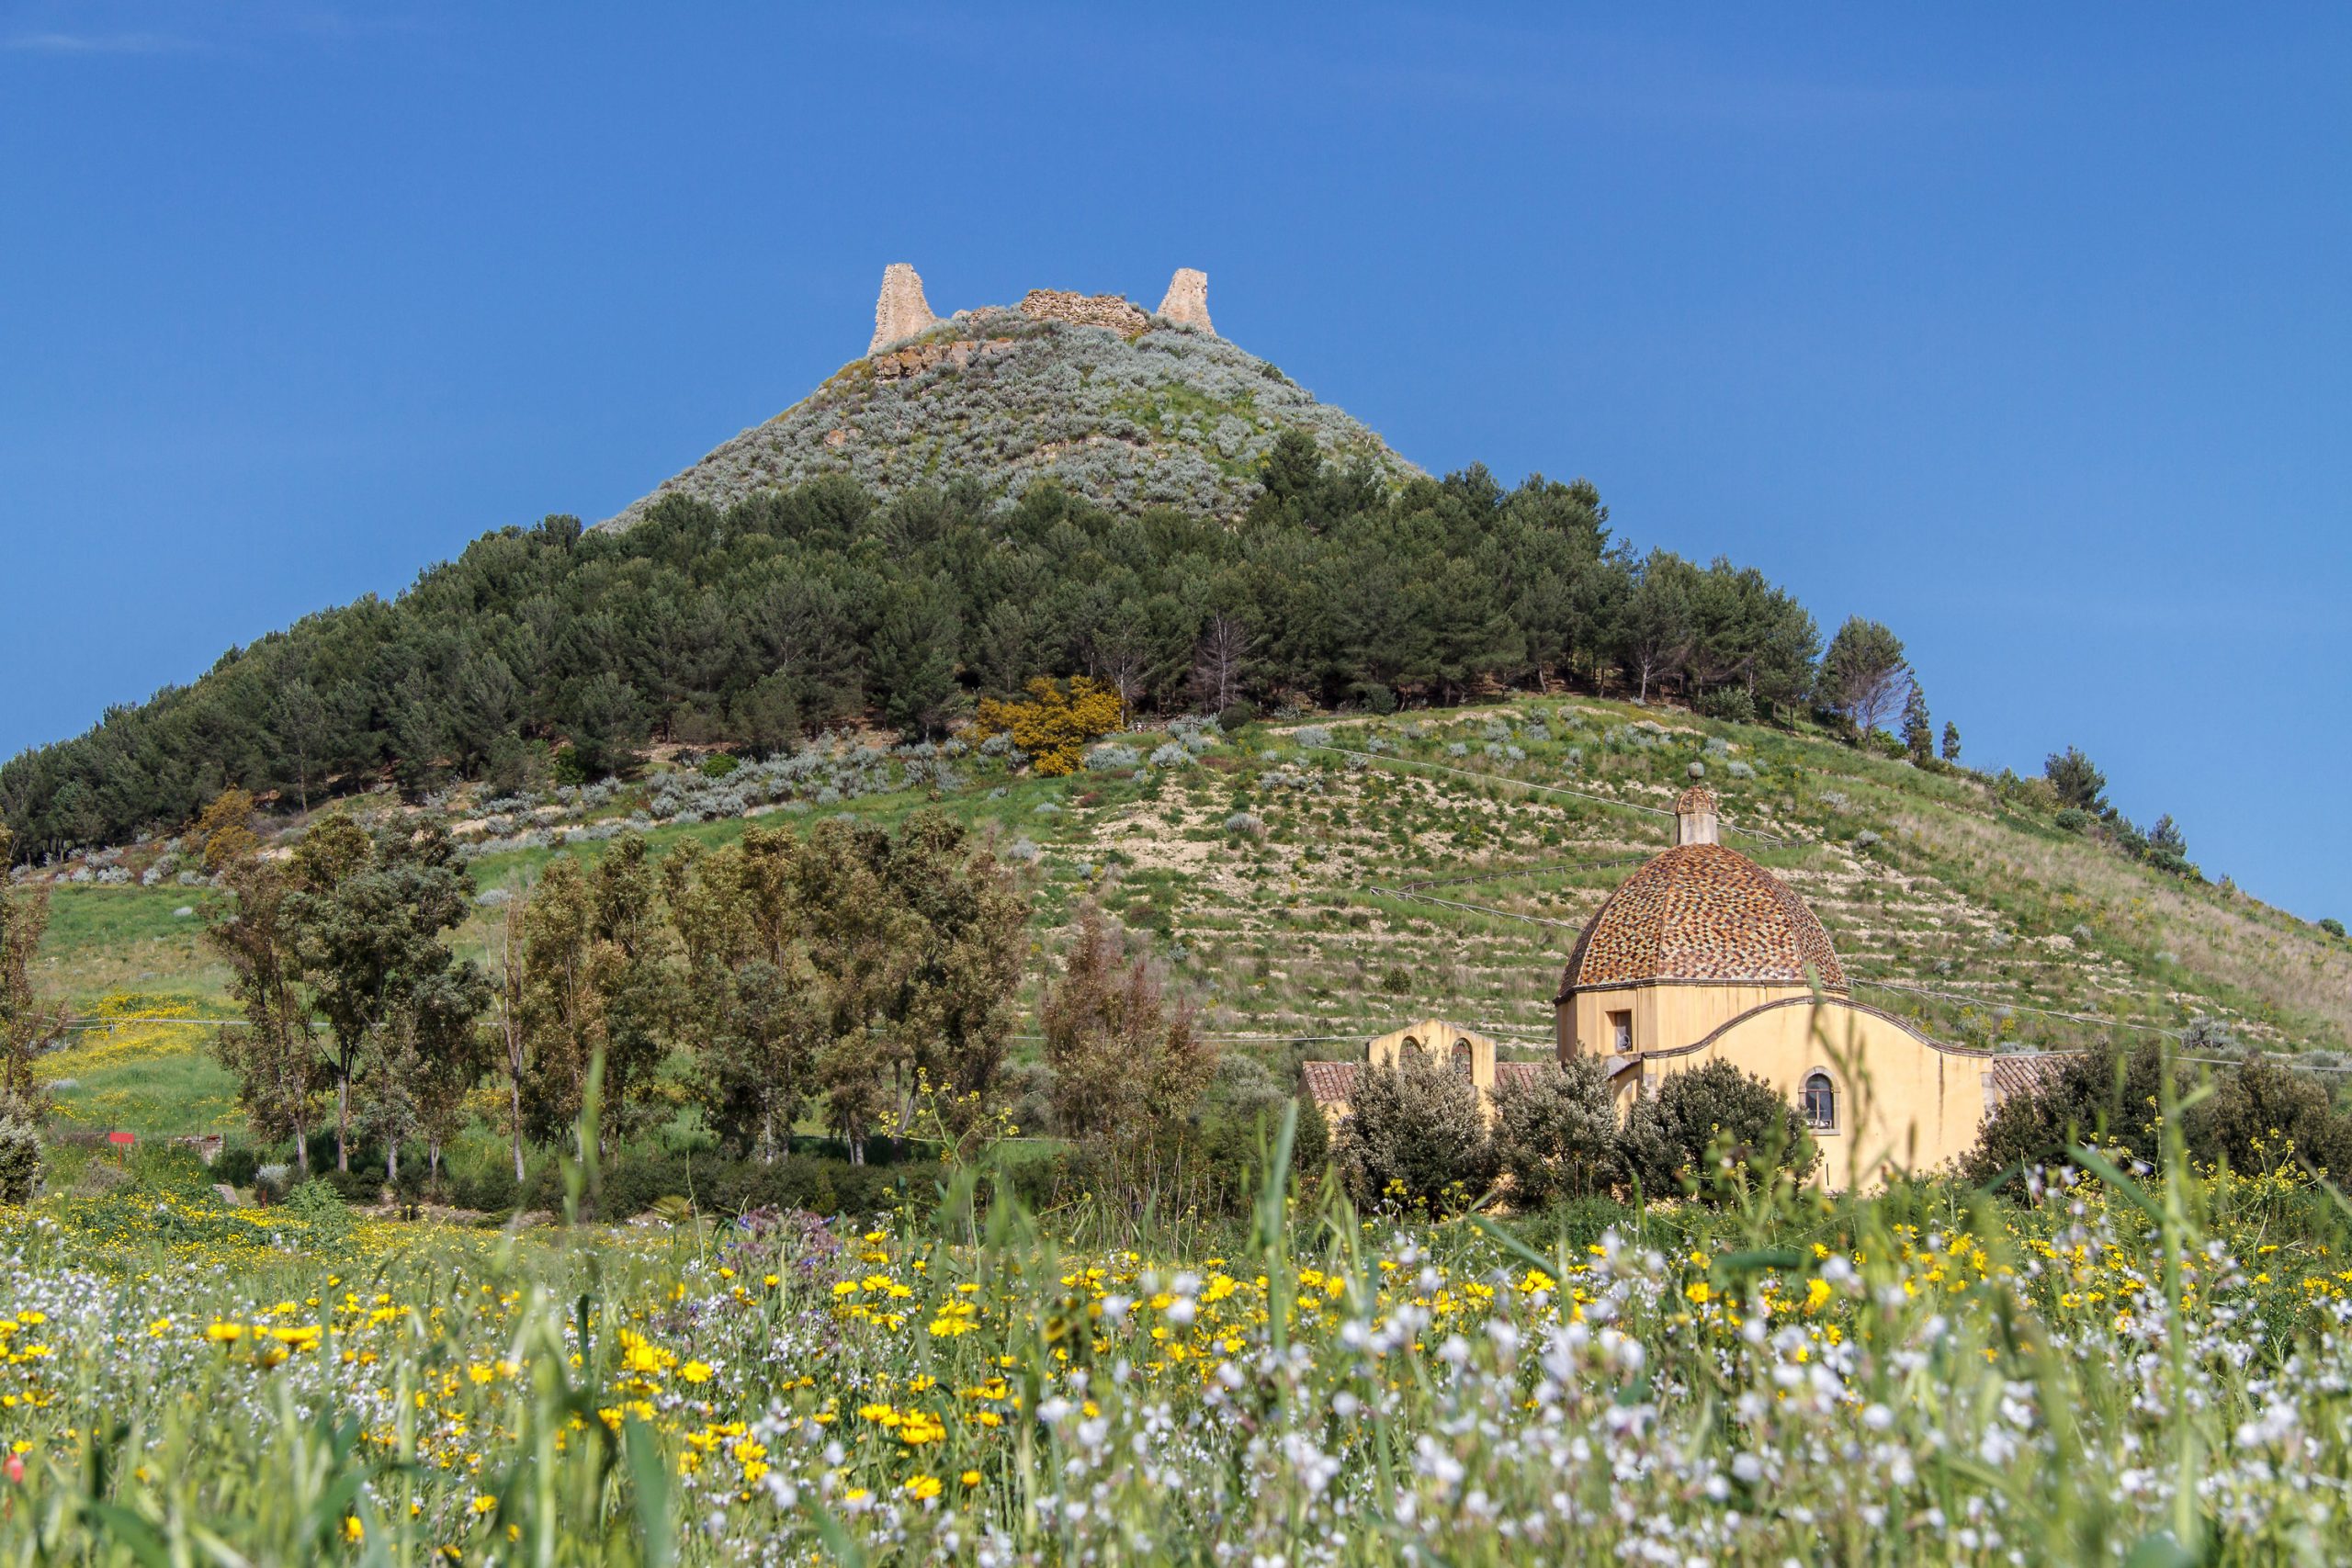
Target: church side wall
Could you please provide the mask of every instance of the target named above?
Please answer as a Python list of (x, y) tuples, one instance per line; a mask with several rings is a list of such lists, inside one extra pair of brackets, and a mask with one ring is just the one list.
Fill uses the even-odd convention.
[(1838, 1091), (1837, 1127), (1816, 1136), (1824, 1154), (1818, 1179), (1834, 1190), (1871, 1181), (1889, 1168), (1922, 1172), (1951, 1164), (1974, 1145), (1987, 1103), (1990, 1061), (1981, 1055), (1947, 1051), (1927, 1043), (1894, 1022), (1832, 998), (1819, 1006), (1778, 1007), (1741, 1021), (1701, 1049), (1645, 1063), (1645, 1092), (1653, 1092), (1665, 1077), (1720, 1057), (1760, 1077), (1799, 1105), (1805, 1078), (1816, 1069), (1829, 1073)]

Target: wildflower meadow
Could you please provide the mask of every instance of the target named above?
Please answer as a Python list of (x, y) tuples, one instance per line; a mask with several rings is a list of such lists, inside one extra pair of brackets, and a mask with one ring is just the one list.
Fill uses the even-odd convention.
[[(130, 1186), (5, 1212), (0, 1329), (0, 1556), (22, 1563), (1061, 1562), (2228, 1562), (2342, 1561), (2352, 1459), (2352, 1301), (2337, 1199), (2305, 1175), (2124, 1171), (2086, 1149), (2081, 1164), (2032, 1173), (2007, 1196), (1925, 1182), (1855, 1198), (1735, 1184), (1711, 1202), (1574, 1205), (1515, 1220), (1358, 1213), (1333, 1183), (1295, 1191), (1278, 1158), (1248, 1221), (1191, 1224), (1080, 1203), (1039, 1215), (991, 1196), (977, 1166), (863, 1224), (770, 1211), (661, 1225), (559, 1225), (518, 1233), (358, 1217), (336, 1203), (221, 1208), (187, 1156), (150, 1157)], [(566, 1172), (575, 1202), (595, 1184), (594, 1164)]]

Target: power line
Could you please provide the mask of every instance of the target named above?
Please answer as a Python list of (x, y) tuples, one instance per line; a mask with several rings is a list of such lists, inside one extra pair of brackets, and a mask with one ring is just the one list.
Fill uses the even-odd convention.
[(1434, 887), (1532, 876), (1555, 868), (1571, 872), (1604, 870), (1642, 862), (1646, 856), (1631, 856), (1598, 862), (1551, 862), (1526, 867), (1502, 869), (1446, 878), (1430, 878), (1393, 886), (1368, 883), (1359, 885), (1359, 891), (1414, 902), (1422, 902), (1454, 909), (1544, 925), (1557, 930), (1581, 930), (1576, 923), (1519, 913), (1491, 907), (1437, 897), (1425, 890)]
[(1416, 892), (1440, 886), (1530, 876), (1555, 870), (1575, 873), (1606, 870), (1642, 863), (1650, 857), (1645, 855), (1630, 855), (1592, 862), (1566, 860), (1537, 863), (1528, 866), (1498, 869), (1447, 877), (1419, 879), (1400, 885), (1403, 888)]
[(1989, 998), (1923, 987), (1880, 980), (1855, 980), (1850, 983), (1858, 987), (1921, 995), (1992, 1009), (2023, 1012), (2103, 1026), (2136, 1029), (2180, 1038), (2183, 1032), (2139, 1022), (2036, 1007), (2027, 1004), (1999, 1001)]
[(1517, 920), (1561, 930), (1577, 931), (1582, 928), (1576, 922), (1559, 920), (1440, 897), (1429, 894), (1367, 884), (1361, 890), (1369, 893), (1410, 901), (1424, 903), (1458, 910)]

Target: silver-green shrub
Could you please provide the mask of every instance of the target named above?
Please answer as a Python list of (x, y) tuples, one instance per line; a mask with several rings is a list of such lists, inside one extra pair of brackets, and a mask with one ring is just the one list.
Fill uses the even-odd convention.
[(10, 1099), (0, 1101), (0, 1204), (19, 1205), (31, 1201), (40, 1190), (44, 1162), (37, 1119), (25, 1106)]
[(1802, 1181), (1820, 1156), (1797, 1111), (1771, 1086), (1720, 1058), (1700, 1067), (1669, 1075), (1655, 1094), (1636, 1099), (1624, 1122), (1622, 1145), (1629, 1173), (1639, 1179), (1646, 1197), (1673, 1196), (1687, 1189), (1705, 1200), (1723, 1196), (1725, 1182), (1752, 1185), (1779, 1174)]
[(1600, 1060), (1579, 1055), (1532, 1074), (1515, 1073), (1501, 1078), (1495, 1091), (1496, 1120), (1491, 1134), (1498, 1168), (1511, 1179), (1511, 1199), (1520, 1207), (1530, 1207), (1559, 1196), (1577, 1197), (1608, 1192), (1623, 1177), (1620, 1129), (1611, 1087)]
[(1469, 1077), (1435, 1064), (1421, 1051), (1406, 1049), (1394, 1067), (1367, 1065), (1359, 1074), (1335, 1145), (1335, 1161), (1352, 1197), (1363, 1207), (1391, 1206), (1444, 1212), (1461, 1208), (1483, 1193), (1494, 1176), (1493, 1154), (1475, 1087)]

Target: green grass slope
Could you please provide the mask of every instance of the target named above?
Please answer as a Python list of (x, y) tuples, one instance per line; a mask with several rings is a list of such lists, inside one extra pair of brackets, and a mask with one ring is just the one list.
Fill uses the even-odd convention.
[[(1025, 1003), (1032, 1007), (1077, 900), (1094, 897), (1149, 941), (1227, 1046), (1285, 1066), (1295, 1055), (1348, 1057), (1365, 1037), (1431, 1012), (1483, 1027), (1528, 1057), (1551, 1050), (1551, 999), (1576, 930), (1635, 863), (1669, 842), (1668, 804), (1698, 769), (1723, 797), (1727, 840), (1786, 878), (1826, 923), (1860, 998), (1906, 1017), (1938, 1038), (2005, 1049), (2064, 1049), (2212, 1017), (2249, 1047), (2336, 1053), (2352, 1038), (2352, 946), (2230, 888), (2169, 877), (2010, 805), (1979, 774), (1915, 768), (1818, 739), (1589, 698), (1552, 698), (1435, 713), (1250, 727), (1184, 762), (1035, 779), (968, 754), (953, 778), (909, 781), (859, 752), (863, 790), (750, 808), (770, 825), (842, 810), (888, 822), (933, 800), (993, 832), (1034, 896), (1036, 938)], [(222, 970), (197, 939), (204, 893), (175, 887), (60, 886), (39, 972), (44, 987), (81, 1013), (141, 1013), (127, 993), (201, 1017), (227, 1016)], [(205, 1030), (158, 1022), (128, 1052), (129, 1025), (86, 1030), (47, 1064), (66, 1115), (164, 1134), (233, 1124), (223, 1079), (201, 1057)], [(657, 768), (642, 780), (573, 799), (557, 829), (500, 835), (530, 814), (496, 815), (462, 795), (434, 807), (481, 848), (472, 870), (483, 889), (514, 885), (555, 852), (594, 853), (632, 818), (660, 847), (740, 835), (743, 817), (668, 820), (694, 774)], [(489, 944), (487, 908), (457, 939), (472, 953)], [(381, 794), (358, 807), (385, 818), (417, 812)], [(1159, 737), (1120, 737), (1148, 757)]]

